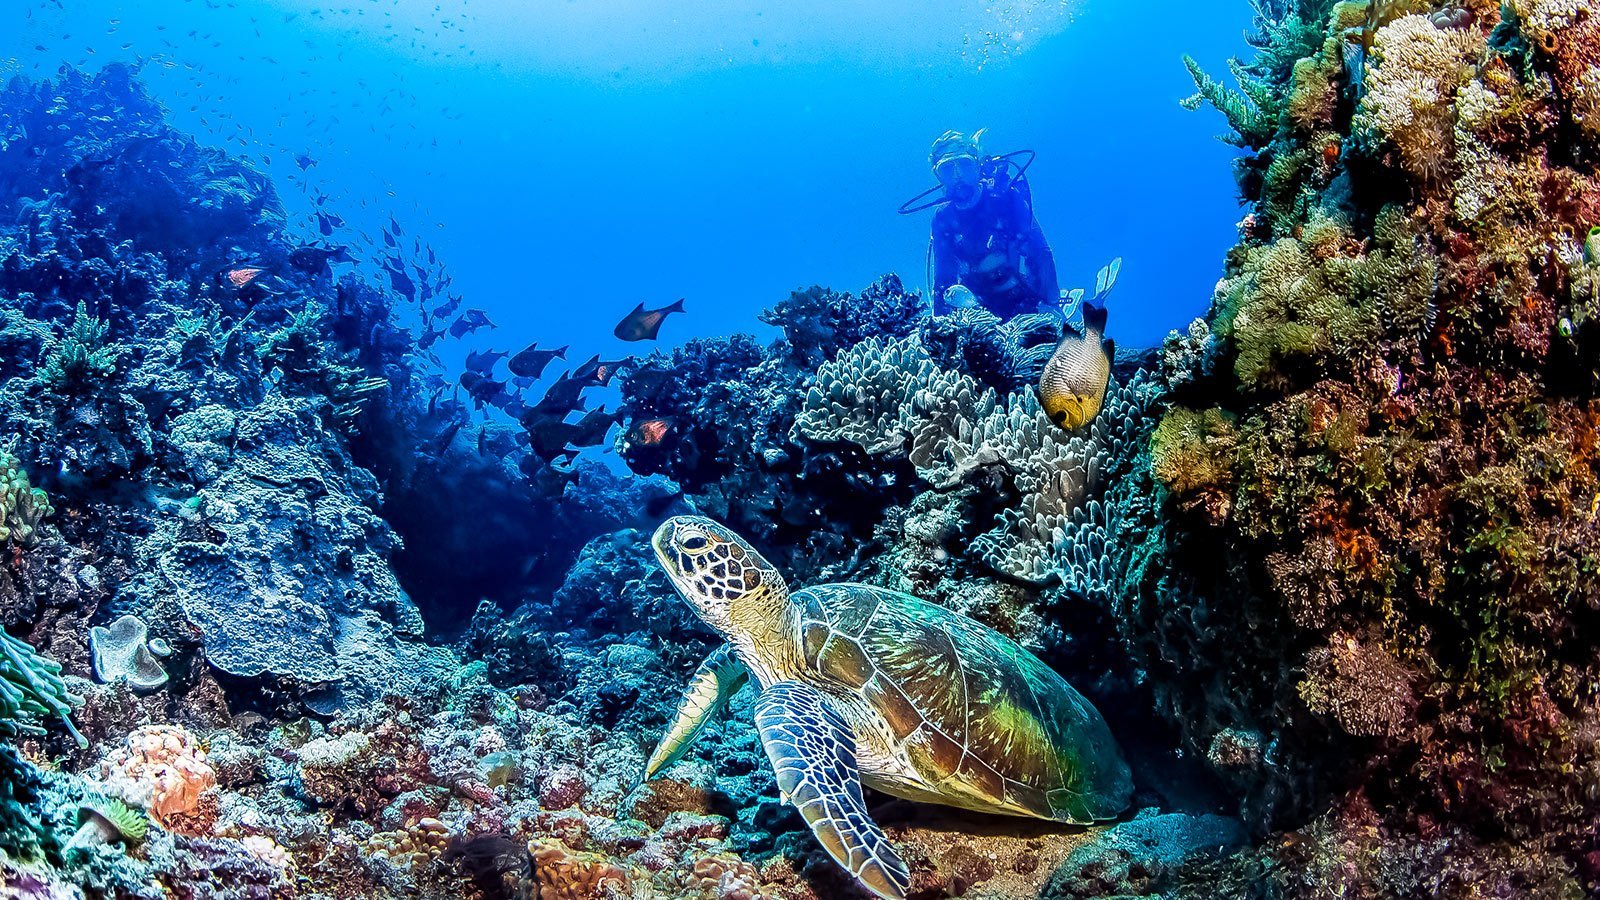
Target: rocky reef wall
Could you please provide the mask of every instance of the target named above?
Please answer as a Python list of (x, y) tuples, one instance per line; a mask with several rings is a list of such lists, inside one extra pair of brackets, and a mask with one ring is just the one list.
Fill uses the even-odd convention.
[(1153, 432), (1148, 473), (1162, 504), (1119, 608), (1118, 622), (1187, 745), (1234, 781), (1253, 827), (1288, 835), (1237, 861), (1241, 883), (1258, 880), (1290, 893), (1389, 896), (1577, 896), (1597, 889), (1600, 779), (1596, 717), (1600, 473), (1593, 289), (1600, 204), (1593, 94), (1600, 75), (1600, 7), (1568, 0), (1495, 3), (1314, 3), (1262, 6), (1256, 58), (1237, 67), (1237, 91), (1200, 76), (1201, 93), (1224, 112), (1244, 156), (1239, 179), (1250, 209), (1206, 320), (1169, 341), (1171, 403)]

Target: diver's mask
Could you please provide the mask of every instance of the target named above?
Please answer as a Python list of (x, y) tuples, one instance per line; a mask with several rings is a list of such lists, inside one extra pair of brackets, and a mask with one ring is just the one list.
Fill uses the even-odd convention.
[(981, 197), (981, 168), (978, 158), (962, 155), (949, 157), (940, 161), (934, 168), (934, 173), (942, 188), (945, 198), (957, 208), (965, 209), (974, 206)]

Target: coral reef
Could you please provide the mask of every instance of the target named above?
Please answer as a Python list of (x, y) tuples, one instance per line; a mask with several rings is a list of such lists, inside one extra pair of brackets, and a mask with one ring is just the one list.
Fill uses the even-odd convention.
[(9, 542), (24, 546), (33, 540), (36, 529), (43, 519), (54, 511), (45, 491), (34, 488), (18, 460), (8, 453), (0, 452), (0, 544)]
[(1049, 423), (1031, 388), (1060, 316), (933, 315), (892, 275), (857, 293), (798, 290), (763, 315), (783, 336), (701, 339), (621, 365), (623, 474), (594, 459), (562, 464), (521, 429), (471, 410), (429, 356), (442, 281), (397, 255), (335, 274), (331, 251), (300, 239), (269, 182), (248, 164), (172, 130), (125, 67), (0, 90), (0, 133), (37, 136), (0, 152), (0, 822), (0, 880), (30, 896), (820, 898), (850, 889), (779, 794), (754, 734), (748, 693), (679, 761), (646, 785), (638, 777), (687, 676), (711, 644), (653, 565), (648, 529), (684, 507), (723, 520), (799, 584), (854, 580), (908, 591), (981, 620), (1035, 650), (1104, 710), (1135, 766), (1137, 817), (1078, 832), (889, 801), (872, 810), (913, 870), (914, 896), (1578, 896), (1600, 892), (1600, 665), (1593, 652), (1600, 550), (1600, 10), (1584, 1), (1260, 0), (1237, 90), (1189, 66), (1232, 129), (1248, 213), (1206, 316), (1156, 350), (1119, 354), (1101, 416), (1074, 434)]
[(1200, 82), (1253, 152), (1240, 162), (1241, 188), (1252, 205), (1203, 332), (1172, 342), (1167, 374), (1174, 404), (1155, 429), (1148, 472), (1162, 499), (1140, 526), (1149, 533), (1118, 602), (1124, 632), (1167, 714), (1244, 795), (1242, 807), (1254, 829), (1292, 831), (1209, 871), (1212, 885), (1270, 884), (1288, 895), (1570, 896), (1600, 890), (1594, 793), (1600, 789), (1594, 644), (1600, 460), (1595, 454), (1597, 345), (1587, 319), (1594, 274), (1582, 240), (1600, 217), (1599, 143), (1582, 123), (1600, 10), (1572, 0), (1503, 3), (1290, 3), (1260, 38), (1260, 58), (1239, 66), (1243, 96)]

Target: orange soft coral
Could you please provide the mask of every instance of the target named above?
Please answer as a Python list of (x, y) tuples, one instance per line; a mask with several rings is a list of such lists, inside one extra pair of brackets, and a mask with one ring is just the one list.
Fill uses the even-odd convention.
[(146, 725), (129, 735), (124, 747), (112, 750), (101, 763), (100, 776), (108, 791), (132, 805), (146, 810), (156, 822), (169, 830), (194, 834), (206, 832), (207, 811), (212, 806), (206, 802), (206, 793), (216, 786), (216, 774), (197, 738), (179, 725)]

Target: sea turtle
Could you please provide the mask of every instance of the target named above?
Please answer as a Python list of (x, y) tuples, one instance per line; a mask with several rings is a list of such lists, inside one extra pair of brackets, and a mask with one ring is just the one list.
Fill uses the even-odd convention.
[(1128, 767), (1099, 712), (1061, 677), (1013, 641), (966, 617), (900, 592), (862, 584), (826, 584), (790, 592), (776, 568), (725, 526), (702, 517), (678, 516), (665, 521), (653, 535), (653, 550), (677, 590), (702, 619), (728, 641), (709, 656), (692, 677), (673, 723), (645, 766), (647, 780), (682, 756), (708, 722), (750, 677), (758, 684), (755, 721), (784, 798), (798, 808), (827, 852), (878, 897), (903, 898), (911, 880), (908, 867), (867, 813), (861, 784), (895, 796), (975, 810), (1085, 824), (1115, 817), (1127, 807), (1132, 789)]

